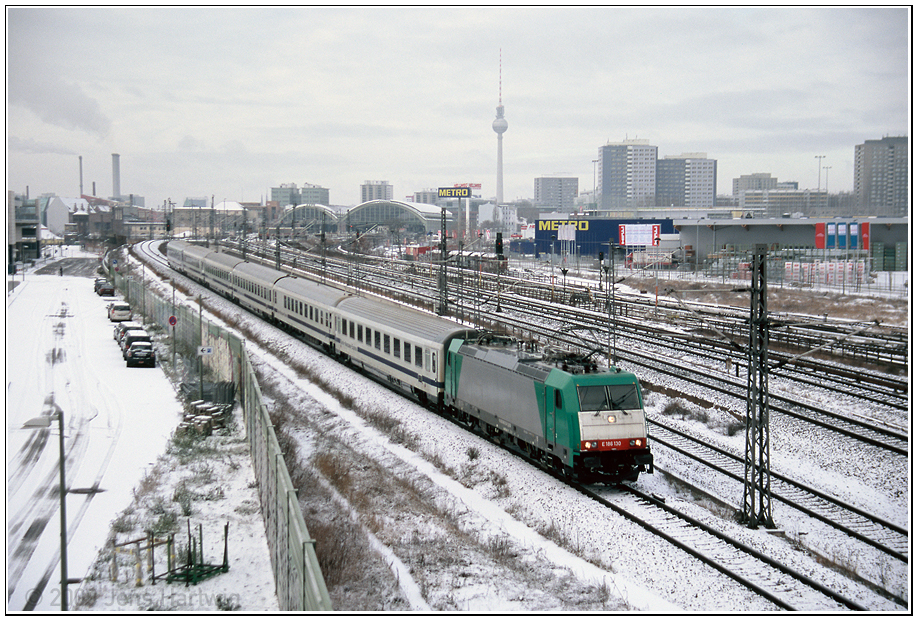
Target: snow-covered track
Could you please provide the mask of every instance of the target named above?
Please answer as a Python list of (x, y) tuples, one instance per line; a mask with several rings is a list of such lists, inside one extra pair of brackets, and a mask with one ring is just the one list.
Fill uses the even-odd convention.
[[(908, 563), (909, 538), (907, 529), (795, 480), (772, 471), (771, 476), (771, 492), (773, 500), (777, 500), (885, 553), (902, 562)], [(711, 469), (740, 482), (744, 481), (744, 459), (727, 451), (684, 433), (660, 420), (651, 420), (651, 437), (653, 441), (685, 455)]]
[(576, 485), (577, 490), (681, 549), (785, 610), (866, 610), (866, 608), (759, 551), (665, 503), (630, 486), (620, 486), (613, 491)]

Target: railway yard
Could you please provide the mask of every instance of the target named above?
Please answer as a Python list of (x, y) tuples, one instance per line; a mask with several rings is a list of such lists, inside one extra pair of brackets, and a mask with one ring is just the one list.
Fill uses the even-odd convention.
[[(245, 335), (259, 361), (263, 393), (275, 402), (279, 428), (293, 444), (288, 459), (312, 536), (326, 543), (326, 580), (337, 609), (529, 610), (662, 609), (741, 611), (902, 611), (910, 608), (909, 350), (908, 311), (905, 299), (870, 299), (866, 316), (857, 296), (849, 307), (838, 295), (793, 289), (769, 290), (770, 329), (769, 386), (772, 496), (776, 529), (746, 529), (736, 518), (743, 501), (746, 381), (744, 343), (748, 338), (748, 295), (739, 283), (671, 283), (626, 275), (612, 293), (597, 280), (569, 278), (563, 287), (543, 274), (485, 274), (452, 269), (446, 274), (449, 315), (464, 323), (591, 354), (637, 375), (643, 387), (655, 473), (621, 486), (580, 485), (557, 479), (509, 451), (393, 393), (184, 278), (172, 276), (153, 242), (133, 249), (148, 266), (191, 296), (202, 294), (205, 309)], [(438, 268), (427, 264), (350, 257), (330, 252), (321, 257), (287, 248), (263, 259), (300, 275), (366, 295), (376, 294), (431, 311), (438, 305)], [(803, 298), (811, 299), (815, 314), (798, 310)]]

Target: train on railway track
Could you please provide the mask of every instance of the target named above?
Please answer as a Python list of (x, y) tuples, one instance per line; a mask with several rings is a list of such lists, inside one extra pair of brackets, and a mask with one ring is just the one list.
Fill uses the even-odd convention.
[(653, 472), (641, 386), (633, 373), (599, 367), (589, 356), (559, 350), (464, 326), (454, 321), (380, 299), (358, 295), (241, 259), (237, 256), (182, 241), (169, 242), (166, 253), (170, 267), (268, 321), (300, 337), (338, 359), (374, 375), (379, 380), (464, 425), (572, 480), (609, 483), (636, 479), (641, 472)]

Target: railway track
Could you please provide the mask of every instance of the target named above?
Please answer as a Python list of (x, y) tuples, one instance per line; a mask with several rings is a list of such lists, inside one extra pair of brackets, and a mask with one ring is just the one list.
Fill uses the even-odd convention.
[(612, 490), (589, 487), (574, 484), (573, 488), (592, 500), (605, 506), (667, 541), (783, 609), (790, 611), (819, 610), (866, 610), (862, 606), (773, 558), (743, 543), (711, 525), (702, 522), (654, 497), (629, 486), (621, 486)]
[[(837, 413), (814, 403), (810, 403), (789, 395), (771, 392), (769, 407), (772, 412), (784, 414), (902, 456), (909, 453), (909, 437), (907, 432)], [(623, 352), (621, 347), (616, 354), (617, 359), (642, 368), (724, 394), (736, 400), (737, 408), (741, 410), (746, 398), (746, 384), (721, 373), (710, 372), (693, 363), (685, 363), (658, 350), (651, 355), (632, 353), (631, 348)], [(514, 312), (525, 313), (529, 318), (520, 319), (508, 316), (502, 319), (505, 323), (521, 331), (537, 334), (543, 338), (564, 342), (581, 349), (588, 349), (595, 344), (595, 334), (602, 334), (601, 325), (584, 322), (577, 325), (569, 324), (566, 329), (548, 329), (538, 326), (544, 320), (546, 309), (519, 305), (513, 307)], [(509, 307), (514, 303), (509, 299), (505, 304)]]
[[(771, 471), (771, 490), (772, 498), (821, 521), (844, 534), (879, 550), (897, 560), (907, 563), (909, 556), (909, 534), (907, 529), (813, 488), (807, 484)], [(652, 419), (652, 437), (654, 441), (703, 464), (707, 468), (742, 483), (744, 479), (744, 457), (736, 455), (702, 440), (693, 437), (658, 419)]]
[[(643, 348), (629, 346), (627, 354), (616, 348), (616, 359), (668, 376), (688, 379), (698, 385), (727, 395), (741, 403), (745, 402), (746, 385), (721, 373), (706, 371), (696, 364), (681, 363), (676, 357), (695, 355), (713, 356), (701, 344), (690, 342), (684, 329), (671, 327), (678, 323), (667, 319), (673, 308), (653, 309), (654, 314), (664, 313), (665, 323), (650, 323), (634, 317), (625, 305), (625, 313), (617, 317), (619, 331), (628, 334), (627, 338), (644, 344)], [(584, 351), (597, 350), (596, 345), (607, 332), (608, 315), (601, 312), (544, 301), (540, 298), (520, 295), (515, 290), (532, 286), (517, 282), (502, 293), (501, 302), (505, 312), (495, 317), (492, 312), (497, 296), (493, 293), (487, 298), (488, 312), (482, 313), (484, 321), (497, 321), (522, 333), (562, 342)], [(403, 271), (393, 277), (389, 266), (393, 261), (359, 263), (359, 268), (335, 258), (304, 255), (283, 248), (279, 258), (283, 265), (292, 266), (297, 255), (297, 271), (305, 275), (320, 269), (322, 278), (358, 290), (372, 288), (374, 292), (404, 301), (411, 300), (420, 307), (433, 308), (436, 302), (435, 270), (428, 266), (429, 275), (416, 265), (408, 264), (414, 273), (408, 279)], [(770, 395), (770, 406), (772, 410), (900, 455), (908, 455), (909, 443), (907, 432), (832, 412), (822, 406), (773, 391)], [(889, 385), (895, 385), (894, 393), (901, 394), (898, 407), (907, 402), (907, 383), (887, 375), (864, 373), (859, 376), (861, 393), (850, 392), (851, 396), (877, 401), (884, 399), (875, 395), (890, 394)], [(469, 321), (476, 316), (476, 308), (472, 303), (482, 293), (476, 290), (479, 283), (460, 270), (453, 270), (451, 283), (453, 307)], [(856, 374), (849, 369), (843, 375), (834, 371), (831, 378), (837, 382), (856, 383), (849, 377)], [(720, 317), (735, 315), (735, 323), (749, 320), (739, 310), (727, 308)], [(813, 373), (830, 373), (818, 361), (808, 360)], [(547, 318), (564, 325), (553, 329), (541, 326)], [(826, 381), (813, 378), (810, 383), (824, 387)], [(279, 259), (277, 255), (263, 259), (267, 263), (275, 263)], [(673, 351), (673, 356), (662, 356), (660, 351)], [(459, 301), (464, 299), (469, 303), (463, 307)], [(776, 354), (779, 368), (782, 355)], [(249, 252), (252, 260), (257, 252)], [(638, 307), (649, 305), (645, 300)]]

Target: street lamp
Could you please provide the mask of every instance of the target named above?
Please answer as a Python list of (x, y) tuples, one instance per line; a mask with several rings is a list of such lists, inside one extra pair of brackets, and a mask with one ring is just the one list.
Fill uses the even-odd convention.
[(819, 160), (818, 167), (818, 177), (817, 192), (820, 190), (821, 186), (821, 168), (822, 170), (821, 162), (826, 156), (822, 155), (818, 155), (814, 157)]
[(551, 245), (551, 302), (554, 303), (554, 246), (556, 235), (552, 234), (550, 239)]
[(658, 248), (654, 253), (654, 264), (655, 286), (655, 316), (658, 311), (658, 274), (660, 255), (659, 245), (662, 239), (658, 237), (653, 239), (654, 245)]
[(47, 428), (51, 426), (51, 422), (55, 417), (59, 422), (59, 479), (61, 549), (60, 553), (61, 565), (60, 575), (61, 591), (61, 611), (68, 611), (68, 596), (67, 539), (66, 500), (65, 456), (63, 412), (53, 399), (53, 394), (51, 402), (54, 411), (50, 414), (43, 414), (28, 420), (23, 425), (22, 429), (36, 429)]

